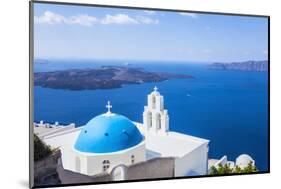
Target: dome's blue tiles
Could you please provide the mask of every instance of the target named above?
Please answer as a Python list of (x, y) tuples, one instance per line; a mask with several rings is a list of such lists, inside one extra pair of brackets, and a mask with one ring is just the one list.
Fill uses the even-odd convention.
[(109, 116), (104, 114), (96, 117), (89, 121), (84, 127), (81, 131), (78, 137), (74, 146), (75, 149), (82, 152), (95, 153), (107, 153), (114, 152), (126, 149), (134, 146), (140, 143), (143, 139), (143, 137), (137, 128), (132, 121), (125, 117), (121, 115), (116, 114), (112, 114)]

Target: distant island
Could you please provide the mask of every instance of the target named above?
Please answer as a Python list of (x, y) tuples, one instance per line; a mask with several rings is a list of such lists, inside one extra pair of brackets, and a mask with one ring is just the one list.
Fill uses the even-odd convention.
[(224, 70), (233, 70), (250, 71), (257, 71), (259, 72), (268, 71), (268, 61), (264, 60), (266, 61), (249, 61), (241, 62), (223, 63), (214, 63), (207, 66), (211, 69)]
[(34, 82), (35, 86), (39, 86), (49, 88), (57, 89), (80, 90), (88, 90), (105, 89), (120, 88), (124, 84), (139, 84), (149, 82), (159, 82), (175, 78), (193, 78), (193, 76), (184, 74), (180, 74), (157, 72), (152, 72), (146, 71), (141, 68), (134, 68), (111, 66), (105, 66), (95, 69), (90, 68), (84, 69), (74, 69), (58, 71), (46, 72), (42, 72), (34, 73)]
[(35, 60), (34, 58), (34, 63), (37, 64), (47, 64), (50, 62), (48, 60), (44, 59), (40, 59), (36, 58)]

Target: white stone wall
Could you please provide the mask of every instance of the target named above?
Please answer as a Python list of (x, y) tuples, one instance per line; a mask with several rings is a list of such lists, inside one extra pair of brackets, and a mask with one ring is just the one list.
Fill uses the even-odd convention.
[(176, 157), (175, 160), (175, 177), (184, 176), (203, 175), (207, 174), (208, 170), (208, 144), (204, 144), (202, 145), (191, 152), (187, 154), (182, 157)]
[[(113, 168), (121, 164), (128, 166), (132, 164), (131, 161), (131, 156), (134, 155), (134, 163), (145, 161), (145, 145), (144, 140), (143, 142), (132, 148), (125, 150), (113, 153), (98, 154), (82, 153), (74, 149), (68, 150), (63, 151), (64, 156), (62, 156), (62, 161), (64, 169), (88, 175), (94, 175), (99, 174), (104, 172), (103, 169), (103, 161), (107, 159), (110, 163), (110, 167), (107, 171), (109, 174)], [(80, 171), (78, 170), (77, 169), (77, 158), (80, 159)]]

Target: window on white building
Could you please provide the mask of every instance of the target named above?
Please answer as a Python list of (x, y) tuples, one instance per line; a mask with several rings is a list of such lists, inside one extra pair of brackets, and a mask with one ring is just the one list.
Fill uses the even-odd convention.
[(134, 164), (135, 160), (135, 156), (133, 155), (131, 155), (131, 163)]
[(108, 160), (104, 160), (103, 163), (103, 171), (107, 171), (105, 170), (109, 169), (110, 165), (110, 161)]

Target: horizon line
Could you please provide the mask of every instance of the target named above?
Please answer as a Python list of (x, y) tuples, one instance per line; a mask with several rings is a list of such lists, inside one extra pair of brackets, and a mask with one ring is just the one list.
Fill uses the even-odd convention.
[(257, 61), (268, 61), (268, 58), (264, 59), (254, 59), (256, 58), (243, 60), (236, 61), (238, 60), (230, 61), (220, 61), (212, 60), (208, 61), (200, 60), (188, 60), (164, 59), (166, 60), (158, 59), (121, 59), (99, 58), (77, 58), (69, 57), (65, 58), (59, 57), (50, 57), (46, 58), (38, 57), (34, 57), (34, 61), (37, 60), (47, 60), (45, 61), (52, 60), (74, 60), (95, 61), (125, 61), (124, 63), (128, 62), (129, 63), (128, 61), (148, 61), (159, 62), (157, 61), (167, 62), (174, 61), (174, 62), (199, 63), (233, 63), (238, 62)]

